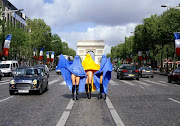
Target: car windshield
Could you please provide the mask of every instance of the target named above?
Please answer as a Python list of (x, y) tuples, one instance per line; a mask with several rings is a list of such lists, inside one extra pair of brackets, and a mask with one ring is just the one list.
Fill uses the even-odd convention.
[(145, 67), (142, 69), (147, 70), (153, 70), (153, 69), (149, 67)]
[(9, 68), (10, 64), (0, 64), (0, 68)]
[(40, 73), (40, 69), (17, 69), (16, 72), (16, 76), (20, 76), (29, 75), (38, 75)]
[(123, 69), (132, 70), (136, 70), (137, 69), (136, 66), (124, 66)]

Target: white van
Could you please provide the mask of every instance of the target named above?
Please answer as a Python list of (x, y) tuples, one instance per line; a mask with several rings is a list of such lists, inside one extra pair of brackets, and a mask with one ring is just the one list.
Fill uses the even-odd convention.
[(19, 65), (17, 61), (13, 61), (7, 60), (9, 61), (0, 61), (0, 69), (4, 75), (7, 75), (12, 76), (13, 75), (13, 71), (17, 70), (15, 69), (19, 67)]

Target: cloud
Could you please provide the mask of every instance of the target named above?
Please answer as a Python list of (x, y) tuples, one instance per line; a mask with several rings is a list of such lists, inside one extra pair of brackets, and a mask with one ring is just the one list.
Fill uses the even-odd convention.
[(89, 27), (86, 32), (60, 32), (58, 33), (62, 40), (69, 43), (69, 47), (75, 49), (76, 51), (77, 41), (80, 40), (104, 40), (105, 46), (105, 54), (110, 53), (110, 51), (111, 47), (123, 42), (124, 42), (124, 37), (132, 35), (132, 33), (131, 33), (134, 29), (137, 24), (132, 23), (122, 26), (105, 26), (99, 25), (95, 27)]
[[(148, 17), (153, 14), (160, 14), (168, 8), (161, 8), (161, 5), (177, 6), (180, 2), (177, 0), (118, 0), (60, 0), (50, 0), (50, 2), (46, 2), (49, 0), (42, 1), (44, 0), (8, 0), (18, 8), (23, 8), (28, 17), (32, 18), (43, 18), (47, 25), (51, 26), (53, 33), (58, 33), (62, 40), (68, 43), (71, 48), (76, 49), (76, 45), (78, 40), (104, 40), (105, 44), (105, 53), (110, 53), (110, 48), (124, 41), (125, 36), (130, 36), (132, 32), (137, 24), (142, 23), (143, 18)], [(87, 26), (88, 23), (93, 25)]]

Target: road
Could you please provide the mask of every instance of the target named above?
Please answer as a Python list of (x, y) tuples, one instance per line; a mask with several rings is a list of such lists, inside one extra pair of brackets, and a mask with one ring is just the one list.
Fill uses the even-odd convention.
[(12, 77), (4, 77), (0, 83), (0, 126), (60, 126), (65, 124), (67, 126), (113, 126), (117, 125), (122, 126), (180, 126), (180, 86), (175, 83), (167, 83), (167, 76), (159, 75), (155, 74), (154, 78), (140, 78), (140, 81), (132, 80), (120, 80), (116, 79), (116, 72), (112, 72), (112, 78), (109, 84), (108, 89), (108, 94), (106, 100), (98, 99), (98, 92), (93, 92), (91, 100), (85, 98), (85, 93), (80, 93), (80, 99), (74, 102), (71, 98), (71, 93), (67, 87), (61, 75), (56, 75), (55, 71), (51, 71), (49, 79), (49, 90), (42, 95), (24, 94), (18, 94), (10, 96), (8, 90), (8, 82)]

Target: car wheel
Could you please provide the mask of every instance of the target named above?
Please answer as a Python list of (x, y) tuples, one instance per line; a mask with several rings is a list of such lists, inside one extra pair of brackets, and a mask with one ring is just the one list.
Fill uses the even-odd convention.
[(1, 75), (0, 78), (0, 82), (2, 78), (2, 77)]
[(178, 85), (180, 85), (180, 79), (178, 79)]
[(139, 81), (139, 78), (137, 78), (135, 79)]
[(117, 75), (117, 79), (119, 79), (118, 73)]
[(14, 95), (14, 91), (9, 91), (10, 96), (11, 95)]
[(150, 77), (153, 78), (153, 76)]
[(48, 91), (48, 81), (46, 85), (45, 91)]
[(168, 76), (168, 83), (171, 83), (171, 80)]
[(41, 86), (38, 91), (38, 94), (41, 95), (42, 95), (43, 89), (42, 91), (42, 86)]
[(12, 73), (9, 73), (10, 78), (12, 75)]

